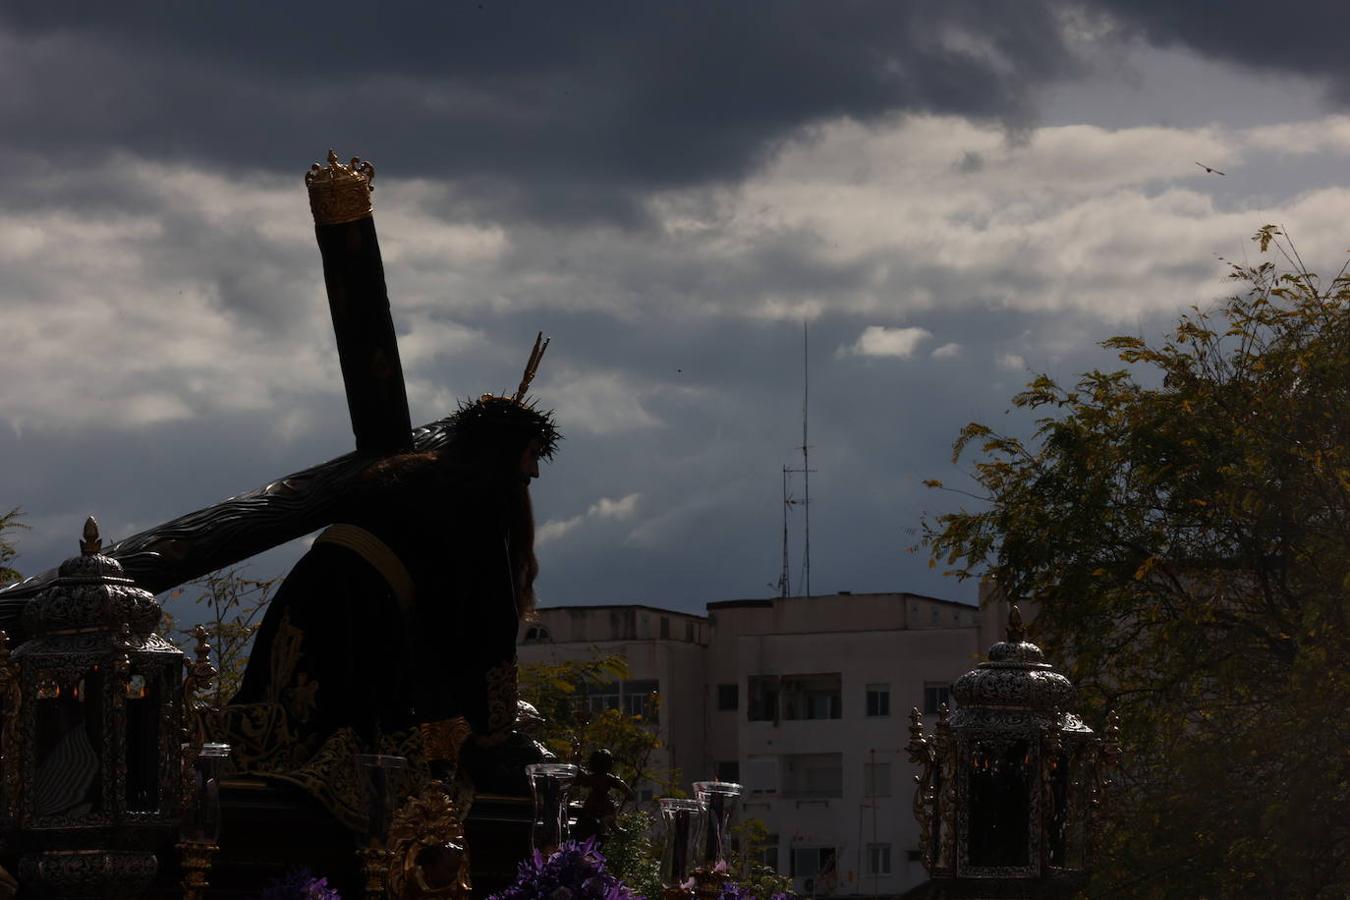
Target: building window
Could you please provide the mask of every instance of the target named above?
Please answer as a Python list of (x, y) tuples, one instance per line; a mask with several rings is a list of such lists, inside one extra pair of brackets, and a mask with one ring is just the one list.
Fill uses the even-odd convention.
[(753, 721), (778, 721), (778, 704), (780, 681), (779, 676), (750, 676), (748, 680), (748, 720)]
[(769, 834), (762, 845), (758, 849), (758, 853), (754, 856), (755, 861), (777, 873), (779, 864), (778, 855), (779, 834)]
[(695, 629), (695, 625), (693, 621), (685, 621), (685, 640), (688, 642), (694, 642), (696, 636)]
[(739, 705), (739, 692), (737, 683), (721, 684), (717, 685), (717, 709), (720, 711), (734, 711), (738, 709)]
[(739, 760), (730, 760), (716, 763), (716, 776), (719, 781), (726, 782), (739, 783), (740, 777)]
[(866, 874), (882, 876), (891, 874), (891, 846), (887, 844), (874, 844), (867, 844), (866, 861)]
[(586, 690), (586, 706), (593, 713), (600, 713), (611, 709), (616, 710), (620, 709), (622, 696), (621, 687), (617, 681), (609, 684), (593, 685)]
[(643, 718), (652, 721), (656, 721), (658, 709), (653, 697), (659, 690), (659, 684), (657, 680), (649, 679), (624, 681), (622, 685), (622, 701), (621, 708), (625, 715)]
[(843, 776), (843, 753), (807, 753), (803, 754), (785, 754), (779, 759), (782, 783), (781, 792), (784, 797), (799, 799), (821, 799), (842, 798)]
[(763, 795), (777, 793), (780, 781), (780, 769), (778, 757), (760, 755), (747, 757), (743, 784), (746, 791), (750, 794)]
[(890, 684), (867, 684), (866, 689), (866, 717), (888, 717), (890, 713)]
[(954, 707), (949, 683), (941, 683), (927, 682), (924, 687), (924, 712), (929, 715), (938, 713), (942, 705), (946, 704), (950, 710)]
[(528, 626), (524, 634), (523, 639), (523, 643), (544, 643), (552, 641), (551, 635), (547, 627), (541, 624), (536, 623)]
[(786, 676), (782, 677), (781, 698), (783, 718), (787, 720), (804, 720), (837, 719), (841, 717), (841, 677), (839, 673)]
[(659, 625), (661, 639), (669, 639), (671, 633), (669, 617), (662, 616)]
[(891, 796), (891, 767), (889, 762), (882, 763), (864, 763), (864, 795), (868, 797), (877, 797), (882, 798)]
[(790, 859), (790, 874), (797, 878), (816, 878), (833, 874), (835, 869), (836, 849), (832, 847), (793, 847)]

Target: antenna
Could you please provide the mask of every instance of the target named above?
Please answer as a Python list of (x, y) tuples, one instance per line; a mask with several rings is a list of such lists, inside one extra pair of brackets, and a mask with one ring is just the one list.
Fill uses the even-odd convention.
[[(804, 586), (805, 596), (811, 596), (810, 572), (810, 519), (809, 474), (814, 471), (809, 465), (808, 417), (809, 383), (808, 361), (809, 357), (807, 323), (803, 322), (803, 397), (802, 442), (799, 448), (802, 453), (802, 464), (799, 469), (783, 465), (783, 540), (782, 569), (778, 585), (781, 597), (790, 596), (789, 529), (788, 522), (790, 507), (802, 506), (804, 515), (804, 531), (802, 573), (800, 581)], [(789, 475), (800, 473), (803, 477), (804, 498), (797, 499), (789, 491)]]
[(802, 469), (804, 488), (804, 496), (802, 501), (805, 522), (803, 560), (805, 588), (805, 596), (811, 597), (810, 566), (810, 508), (809, 477), (810, 471), (809, 463), (808, 423), (809, 367), (808, 322), (803, 320), (803, 407), (802, 430), (803, 438), (801, 447), (803, 462)]
[(783, 523), (782, 546), (782, 566), (778, 585), (780, 598), (787, 598), (790, 594), (789, 539), (788, 517), (790, 508), (797, 502), (789, 495), (788, 481), (790, 470), (788, 466), (784, 465), (782, 470), (783, 486)]

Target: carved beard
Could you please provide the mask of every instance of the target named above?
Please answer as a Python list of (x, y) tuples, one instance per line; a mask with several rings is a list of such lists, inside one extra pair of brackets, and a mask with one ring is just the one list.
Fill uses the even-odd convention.
[(515, 486), (507, 525), (508, 531), (510, 564), (514, 580), (514, 591), (518, 616), (524, 618), (535, 609), (535, 596), (533, 586), (539, 567), (534, 551), (534, 525), (529, 487), (526, 482)]

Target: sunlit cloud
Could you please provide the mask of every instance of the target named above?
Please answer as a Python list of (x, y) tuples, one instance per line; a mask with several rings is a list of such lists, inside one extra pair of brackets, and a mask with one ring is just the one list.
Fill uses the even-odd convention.
[(584, 513), (580, 513), (566, 519), (545, 521), (536, 531), (536, 543), (541, 545), (562, 539), (589, 521), (622, 521), (630, 519), (636, 514), (642, 494), (636, 491), (616, 500), (603, 497), (589, 507)]
[(851, 354), (863, 356), (908, 358), (912, 356), (922, 342), (932, 337), (931, 331), (920, 327), (898, 327), (870, 326), (865, 328), (853, 346), (839, 349), (839, 355)]

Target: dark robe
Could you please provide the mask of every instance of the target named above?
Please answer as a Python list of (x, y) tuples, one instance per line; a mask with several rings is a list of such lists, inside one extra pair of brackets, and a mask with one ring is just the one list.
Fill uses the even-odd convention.
[(225, 711), (227, 738), (242, 769), (299, 785), (352, 827), (360, 827), (366, 807), (351, 755), (364, 751), (408, 756), (416, 778), (426, 775), (425, 725), (453, 733), (458, 743), (471, 733), (489, 741), (510, 731), (516, 712), (517, 583), (510, 551), (511, 518), (520, 485), (463, 477), (372, 494), (376, 501), (358, 504), (345, 521), (378, 538), (403, 565), (413, 590), (400, 592), (398, 581), (362, 553), (341, 544), (318, 542), (300, 559), (279, 588), (264, 617), (239, 691)]

